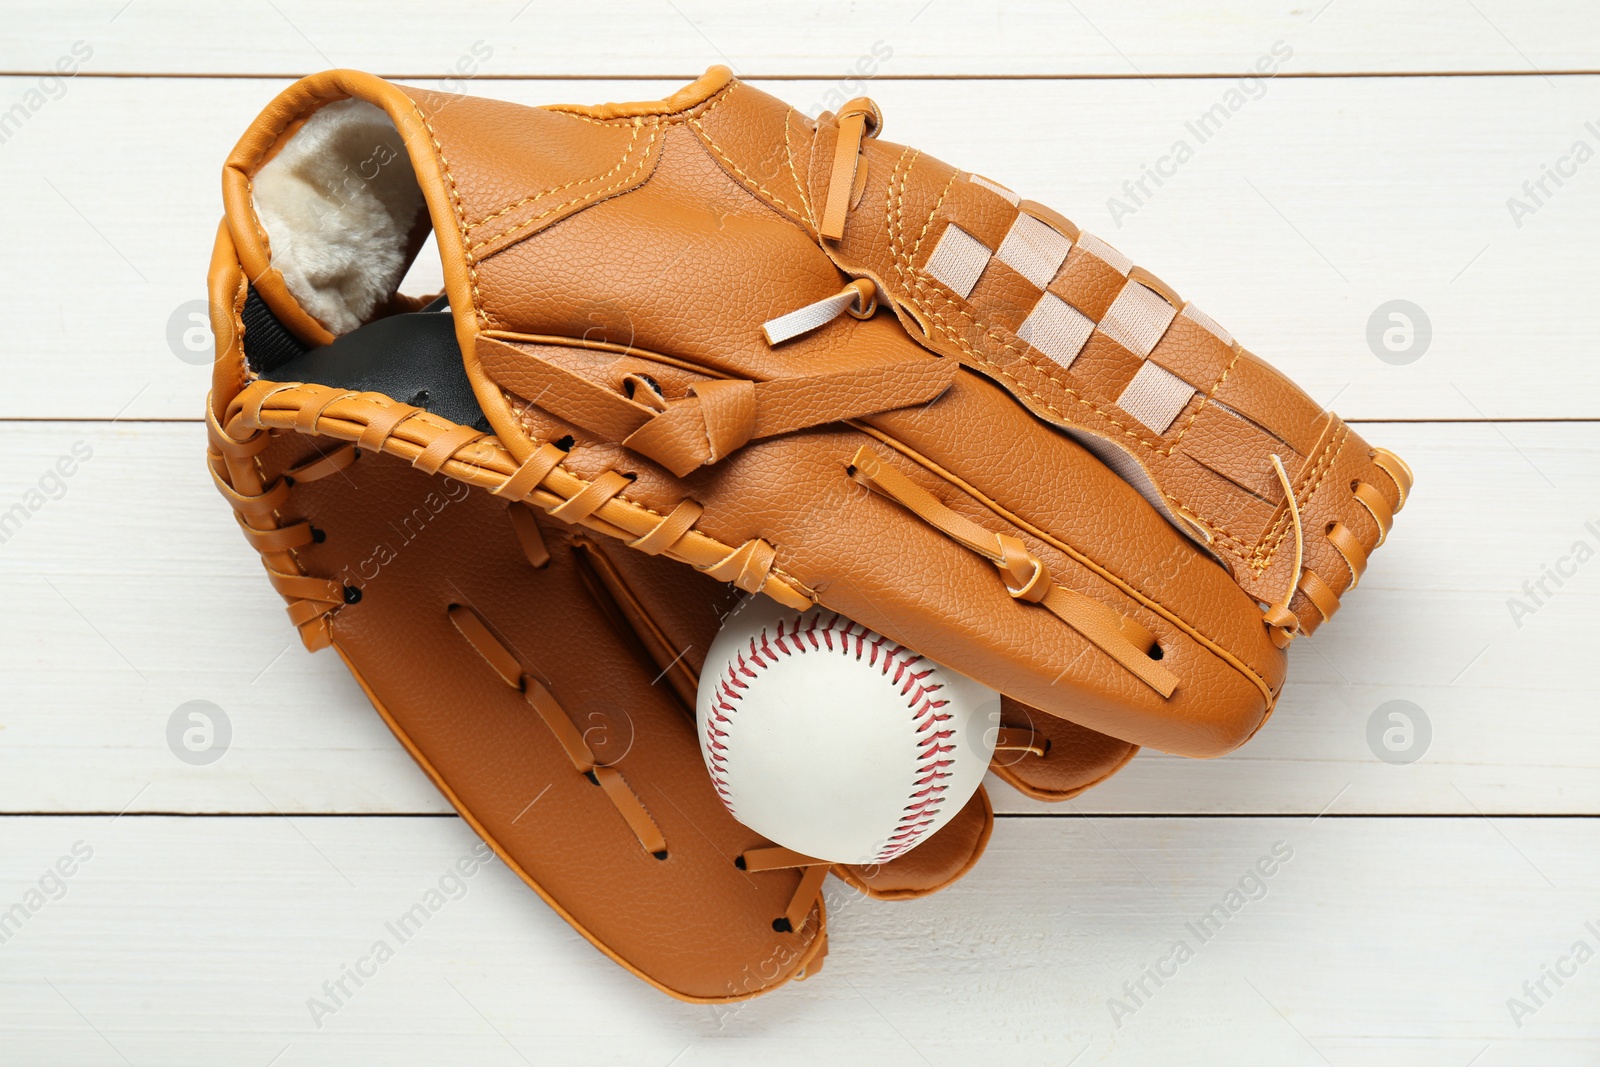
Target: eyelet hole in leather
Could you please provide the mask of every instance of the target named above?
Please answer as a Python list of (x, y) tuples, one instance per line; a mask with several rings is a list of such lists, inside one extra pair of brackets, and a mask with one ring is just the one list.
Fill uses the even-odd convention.
[(345, 585), (343, 588), (343, 598), (345, 603), (349, 605), (359, 603), (362, 598), (362, 592), (360, 588), (352, 585)]
[(1151, 646), (1147, 653), (1148, 658), (1152, 660), (1160, 660), (1164, 659), (1164, 651), (1159, 644)]
[(780, 917), (772, 921), (772, 927), (775, 932), (784, 933), (789, 933), (793, 932), (793, 927), (787, 917)]
[(320, 544), (326, 542), (327, 536), (325, 531), (312, 525), (310, 528), (310, 535), (313, 543)]
[(736, 868), (742, 871), (747, 869), (747, 865), (744, 857), (742, 854), (735, 857), (734, 861), (733, 861)]
[(664, 392), (658, 381), (649, 375), (638, 372), (632, 372), (623, 378), (623, 389), (626, 396), (630, 399), (634, 398), (638, 385), (642, 383), (659, 398), (664, 398)]
[(567, 435), (551, 443), (560, 450), (564, 452), (570, 452), (575, 443), (573, 436)]
[(659, 861), (666, 861), (669, 857), (669, 852), (666, 850), (662, 850), (651, 853), (654, 858)]

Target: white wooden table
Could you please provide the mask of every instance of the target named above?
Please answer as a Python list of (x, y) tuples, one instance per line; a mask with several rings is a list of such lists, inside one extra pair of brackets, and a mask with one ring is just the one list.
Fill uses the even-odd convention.
[[(351, 3), (7, 2), (0, 6), (0, 513), (20, 502), (29, 512), (0, 547), (0, 1064), (981, 1064), (1600, 1064), (1600, 561), (1600, 369), (1594, 338), (1600, 135), (1600, 13), (1578, 0), (1112, 2), (880, 0), (876, 3)], [(478, 63), (474, 92), (528, 102), (652, 98), (718, 61), (813, 110), (861, 90), (841, 82), (862, 56), (878, 57), (870, 91), (887, 113), (888, 136), (989, 175), (1063, 211), (1156, 271), (1417, 471), (1418, 488), (1393, 537), (1335, 624), (1293, 649), (1292, 677), (1271, 727), (1235, 756), (1203, 763), (1145, 754), (1109, 784), (1058, 808), (991, 786), (1001, 816), (985, 861), (949, 892), (906, 905), (855, 900), (831, 886), (833, 953), (819, 978), (731, 1010), (686, 1006), (651, 991), (595, 952), (501, 867), (486, 869), (333, 1014), (316, 1021), (307, 1006), (474, 842), (388, 734), (334, 657), (306, 655), (202, 468), (204, 359), (169, 345), (169, 320), (202, 295), (223, 157), (256, 111), (294, 75), (337, 65), (428, 81)], [(179, 760), (166, 739), (172, 712), (191, 699), (214, 702), (231, 727), (224, 756), (205, 766)], [(1432, 328), (1429, 346), (1381, 360), (1368, 342), (1368, 318), (1391, 299), (1419, 306)], [(1232, 99), (1231, 118), (1137, 203), (1126, 192), (1203, 111)], [(1276, 848), (1286, 859), (1207, 941), (1188, 928)], [(1416, 733), (1399, 757), (1368, 739), (1375, 713), (1406, 700)], [(1240, 82), (1273, 49), (1289, 53), (1274, 80)], [(77, 77), (49, 76), (77, 47)]]

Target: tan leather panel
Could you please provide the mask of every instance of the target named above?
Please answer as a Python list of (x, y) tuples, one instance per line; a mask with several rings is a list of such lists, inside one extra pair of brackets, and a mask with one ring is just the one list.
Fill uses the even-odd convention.
[(1174, 468), (1183, 471), (1186, 484), (1192, 487), (1188, 503), (1198, 505), (1190, 514), (1207, 516), (1202, 524), (1213, 537), (1211, 546), (1226, 558), (1239, 561), (1235, 566), (1248, 566), (1259, 540), (1247, 540), (1247, 534), (1264, 528), (1283, 510), (1243, 490), (1236, 484), (1187, 455), (1181, 453), (1173, 457)]
[(1201, 325), (1181, 314), (1176, 316), (1148, 358), (1195, 387), (1204, 396), (1212, 393), (1221, 379), (1229, 372), (1236, 359), (1234, 350)]
[(1066, 720), (1043, 714), (1009, 698), (1002, 698), (1002, 722), (1023, 730), (1044, 743), (1046, 750), (1043, 756), (1016, 752), (996, 752), (990, 771), (1026, 795), (1043, 801), (1059, 801), (1073, 798), (1121, 770), (1138, 753), (1138, 746), (1088, 729)]
[[(666, 132), (658, 173), (638, 192), (592, 206), (541, 235), (479, 265), (477, 272), (492, 328), (530, 334), (551, 334), (642, 347), (746, 377), (777, 377), (815, 342), (803, 337), (774, 352), (761, 337), (763, 321), (838, 291), (842, 283), (836, 268), (798, 227), (727, 178), (692, 132), (677, 124)], [(686, 295), (695, 292), (713, 293), (714, 315)], [(626, 251), (613, 270), (595, 271), (593, 265)], [(596, 336), (597, 319), (605, 335)]]
[(433, 138), (440, 144), (459, 207), (459, 216), (471, 257), (478, 261), (599, 200), (646, 181), (660, 156), (661, 124), (654, 119), (612, 124), (595, 123), (576, 116), (477, 97), (406, 88)]
[[(1098, 395), (1117, 397), (1137, 373), (1140, 361), (1122, 346), (1097, 329), (1091, 335), (1071, 367), (1072, 380), (1082, 388), (1091, 390)], [(1133, 432), (1156, 440), (1158, 435), (1124, 413), (1122, 417)]]
[(1126, 283), (1126, 277), (1101, 259), (1075, 244), (1062, 267), (1047, 288), (1096, 322), (1102, 319)]
[(972, 301), (991, 309), (991, 323), (1015, 333), (1032, 311), (1039, 298), (1039, 291), (1020, 273), (997, 258), (991, 258), (970, 295)]
[(1305, 455), (1314, 444), (1321, 408), (1297, 386), (1250, 352), (1241, 350), (1231, 370), (1214, 394), (1214, 399), (1251, 419), (1297, 452)]
[(1283, 502), (1283, 493), (1271, 466), (1269, 456), (1277, 453), (1291, 470), (1297, 469), (1300, 458), (1290, 451), (1283, 442), (1265, 432), (1255, 424), (1213, 403), (1202, 407), (1183, 435), (1181, 446), (1183, 452), (1253, 495), (1274, 505)]
[(699, 135), (710, 153), (731, 176), (802, 225), (814, 228), (812, 205), (802, 177), (810, 169), (811, 124), (793, 108), (766, 105), (766, 100), (750, 106), (747, 99), (757, 92), (735, 81), (687, 124)]
[[(794, 870), (747, 875), (734, 868), (732, 856), (762, 841), (729, 818), (704, 775), (691, 718), (671, 690), (650, 684), (658, 671), (596, 606), (573, 564), (571, 528), (540, 519), (553, 561), (537, 571), (526, 563), (502, 502), (462, 484), (425, 475), (382, 454), (365, 456), (339, 476), (296, 486), (284, 516), (310, 519), (327, 538), (296, 553), (308, 573), (333, 576), (362, 590), (359, 602), (342, 606), (332, 617), (333, 640), (392, 724), (461, 811), (542, 894), (599, 947), (665, 990), (690, 999), (722, 999), (749, 994), (747, 970), (789, 954), (781, 975), (791, 977), (820, 930), (815, 921), (797, 934), (777, 934), (770, 924), (787, 906), (800, 878)], [(644, 852), (601, 790), (580, 775), (527, 704), (475, 655), (446, 620), (451, 603), (470, 603), (562, 703), (601, 762), (619, 768), (666, 837), (670, 857), (663, 862)], [(683, 597), (704, 578), (675, 565), (656, 575), (664, 595)], [(281, 468), (307, 447), (292, 434), (261, 457), (267, 469)]]

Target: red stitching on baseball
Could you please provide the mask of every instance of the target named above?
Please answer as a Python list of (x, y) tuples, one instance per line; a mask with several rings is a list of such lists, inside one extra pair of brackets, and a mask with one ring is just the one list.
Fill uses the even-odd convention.
[[(942, 757), (953, 752), (951, 716), (943, 710), (950, 701), (933, 698), (943, 685), (926, 681), (935, 670), (931, 664), (919, 672), (912, 668), (925, 662), (920, 655), (835, 613), (824, 624), (819, 611), (803, 627), (804, 615), (778, 622), (776, 637), (765, 628), (743, 648), (728, 665), (719, 687), (719, 698), (710, 703), (705, 738), (712, 784), (729, 810), (737, 818), (727, 777), (727, 746), (723, 744), (748, 684), (740, 678), (756, 678), (755, 669), (778, 663), (778, 651), (786, 656), (824, 650), (850, 656), (853, 637), (855, 660), (861, 660), (866, 651), (868, 665), (877, 668), (906, 699), (918, 735), (928, 733), (918, 741), (913, 793), (899, 820), (873, 862), (885, 863), (915, 846), (942, 810), (954, 760)], [(836, 632), (841, 637), (837, 648), (832, 638)]]

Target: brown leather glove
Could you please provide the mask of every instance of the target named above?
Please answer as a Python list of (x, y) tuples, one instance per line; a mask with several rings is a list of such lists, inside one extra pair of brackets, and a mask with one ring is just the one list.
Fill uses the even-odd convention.
[[(213, 289), (219, 333), (248, 326), (252, 306), (276, 316), (285, 340), (259, 367), (271, 380), (273, 361), (413, 306), (394, 292), (430, 228), (437, 237), (466, 376), (485, 422), (440, 430), (399, 397), (284, 388), (219, 361), (212, 401), (214, 419), (246, 436), (257, 428), (313, 430), (385, 452), (798, 608), (819, 602), (1039, 710), (1127, 742), (1191, 756), (1221, 755), (1246, 740), (1268, 716), (1283, 682), (1285, 644), (1331, 615), (1403, 503), (1410, 475), (1393, 454), (1369, 446), (1166, 286), (1060, 216), (984, 179), (880, 139), (876, 107), (859, 100), (815, 123), (717, 68), (663, 102), (537, 109), (402, 87), (349, 71), (304, 78), (273, 102), (229, 158)], [(341, 603), (285, 585), (307, 644), (331, 641)], [(236, 264), (251, 284), (215, 285)]]
[[(1034, 798), (1065, 799), (1117, 771), (1143, 743), (1198, 756), (1227, 751), (1261, 724), (1282, 684), (1282, 645), (1330, 613), (1403, 500), (1410, 475), (1393, 455), (1366, 446), (1159, 283), (1065, 221), (987, 181), (876, 141), (877, 114), (863, 103), (815, 126), (717, 70), (661, 104), (537, 110), (405, 90), (347, 71), (303, 80), (272, 106), (230, 159), (211, 289), (219, 352), (209, 412), (213, 471), (309, 647), (335, 646), (399, 737), (478, 832), (579, 931), (637, 974), (685, 1000), (736, 1000), (816, 970), (825, 950), (820, 867), (768, 846), (728, 818), (703, 776), (688, 713), (703, 652), (735, 585), (798, 606), (820, 601), (1006, 692), (995, 773)], [(952, 824), (892, 865), (833, 872), (866, 894), (893, 899), (933, 892), (971, 869), (993, 821), (981, 791)], [(425, 313), (395, 289), (431, 226), (438, 231), (453, 314)]]

